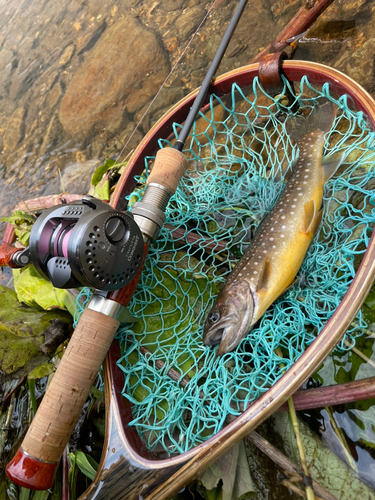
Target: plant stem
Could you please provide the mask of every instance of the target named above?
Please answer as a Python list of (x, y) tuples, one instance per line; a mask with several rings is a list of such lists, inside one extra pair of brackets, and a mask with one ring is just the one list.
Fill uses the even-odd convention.
[(15, 392), (13, 392), (12, 395), (8, 410), (7, 415), (7, 417), (4, 425), (4, 429), (5, 429), (9, 428), (12, 414), (14, 405), (15, 396)]
[(35, 380), (33, 379), (28, 379), (28, 384), (30, 397), (33, 411), (34, 416), (36, 415), (37, 409), (37, 404), (35, 392)]
[(361, 351), (356, 348), (357, 347), (352, 347), (351, 346), (351, 344), (346, 340), (348, 339), (344, 339), (344, 342), (346, 346), (351, 347), (352, 348), (350, 349), (354, 352), (365, 361), (374, 368), (375, 368), (375, 362), (373, 361), (368, 357)]
[(309, 473), (307, 465), (302, 441), (299, 428), (297, 416), (293, 402), (292, 396), (288, 399), (289, 413), (293, 427), (295, 435), (298, 450), (303, 471), (306, 496), (307, 500), (315, 500), (315, 496), (312, 487), (305, 482), (312, 482), (311, 477)]
[[(289, 476), (289, 481), (294, 480), (294, 477), (298, 477), (298, 481), (302, 481), (302, 471), (288, 458), (264, 438), (254, 431), (246, 436), (246, 439), (253, 444), (264, 453), (279, 467)], [(317, 482), (312, 480), (314, 491), (324, 500), (338, 500), (335, 496), (330, 493)], [(233, 421), (236, 418), (232, 416)]]
[(324, 408), (328, 415), (333, 429), (335, 433), (338, 438), (340, 443), (348, 465), (358, 474), (358, 470), (356, 464), (350, 452), (349, 446), (341, 429), (337, 424), (334, 416), (332, 408), (329, 406), (327, 406)]

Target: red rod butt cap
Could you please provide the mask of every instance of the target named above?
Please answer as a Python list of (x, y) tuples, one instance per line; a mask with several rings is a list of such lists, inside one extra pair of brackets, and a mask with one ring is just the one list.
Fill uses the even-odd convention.
[(54, 480), (54, 476), (58, 463), (46, 463), (33, 458), (25, 453), (19, 448), (16, 454), (6, 468), (6, 474), (13, 482), (21, 486), (34, 490), (45, 490), (51, 488)]

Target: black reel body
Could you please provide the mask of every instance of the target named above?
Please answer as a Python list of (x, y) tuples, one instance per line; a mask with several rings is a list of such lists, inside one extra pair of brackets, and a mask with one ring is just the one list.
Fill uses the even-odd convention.
[(29, 247), (31, 261), (40, 273), (52, 283), (56, 288), (69, 288), (87, 286), (100, 290), (107, 291), (120, 289), (134, 278), (142, 264), (144, 249), (142, 233), (130, 213), (117, 211), (102, 201), (86, 195), (80, 202), (73, 202), (43, 211), (34, 224), (31, 232)]

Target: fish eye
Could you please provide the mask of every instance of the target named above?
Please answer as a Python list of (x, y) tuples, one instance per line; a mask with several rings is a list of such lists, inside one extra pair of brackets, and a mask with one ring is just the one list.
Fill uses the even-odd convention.
[(208, 317), (208, 322), (211, 324), (215, 323), (220, 319), (220, 315), (216, 312), (211, 312)]

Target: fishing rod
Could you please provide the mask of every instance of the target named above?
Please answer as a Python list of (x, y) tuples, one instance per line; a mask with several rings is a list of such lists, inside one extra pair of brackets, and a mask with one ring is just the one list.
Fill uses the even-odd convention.
[(90, 196), (83, 197), (80, 201), (45, 210), (39, 217), (32, 228), (29, 247), (22, 250), (10, 250), (7, 262), (10, 267), (22, 267), (32, 262), (41, 274), (48, 279), (58, 288), (70, 288), (76, 286), (91, 286), (94, 292), (80, 319), (38, 410), (18, 451), (6, 468), (7, 475), (14, 482), (29, 489), (42, 490), (52, 487), (55, 472), (62, 454), (77, 421), (88, 394), (121, 321), (130, 321), (126, 309), (136, 289), (150, 243), (156, 239), (165, 219), (165, 209), (187, 167), (187, 161), (182, 151), (193, 124), (203, 104), (215, 74), (248, 0), (240, 0), (200, 89), (173, 148), (164, 148), (158, 151), (141, 201), (135, 204), (131, 213), (117, 210)]

